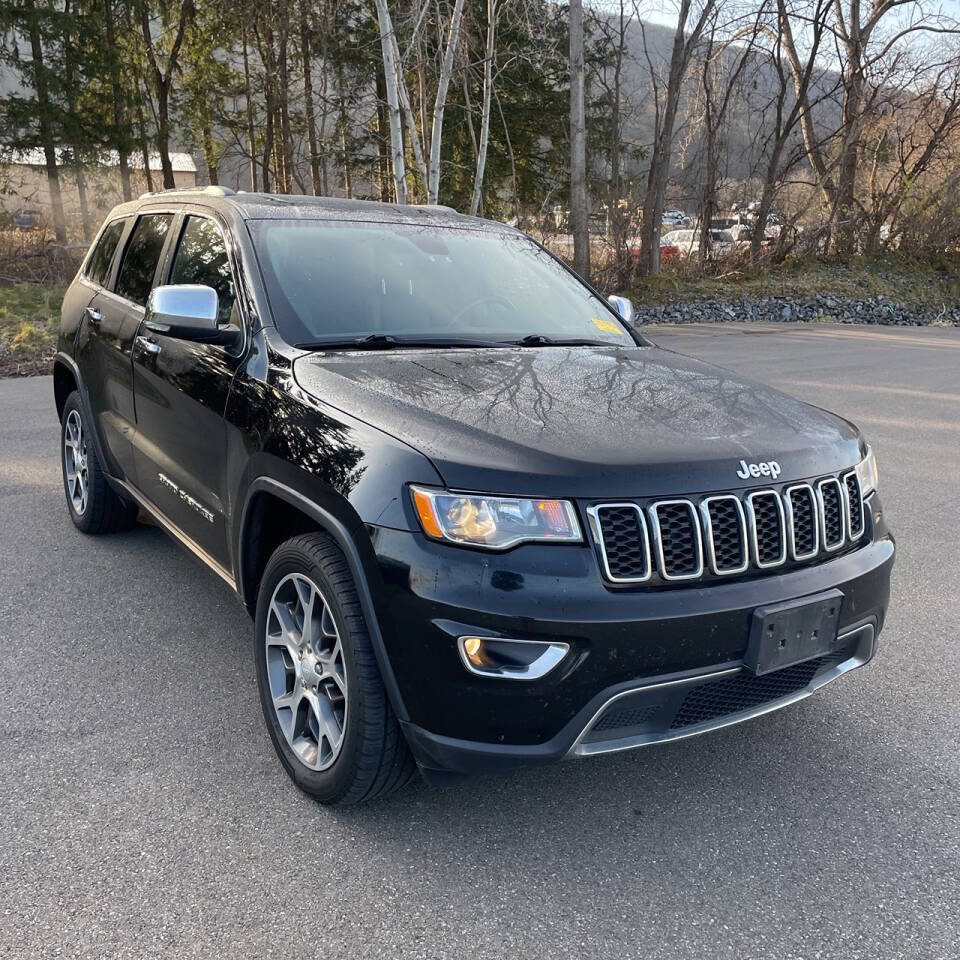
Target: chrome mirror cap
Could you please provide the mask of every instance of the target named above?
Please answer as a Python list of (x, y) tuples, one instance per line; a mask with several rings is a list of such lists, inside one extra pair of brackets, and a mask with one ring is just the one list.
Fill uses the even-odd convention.
[(176, 335), (181, 332), (215, 332), (217, 328), (218, 296), (214, 289), (205, 285), (184, 284), (159, 286), (152, 290), (148, 299), (146, 320), (151, 329)]
[(627, 297), (613, 296), (608, 296), (608, 302), (624, 322), (632, 325), (634, 318), (634, 309), (631, 301)]

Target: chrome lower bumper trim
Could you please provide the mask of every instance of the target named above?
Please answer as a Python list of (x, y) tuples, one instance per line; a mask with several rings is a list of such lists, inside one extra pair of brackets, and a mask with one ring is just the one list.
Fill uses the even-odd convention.
[(872, 656), (875, 643), (876, 626), (871, 622), (859, 626), (840, 635), (839, 640), (851, 645), (856, 644), (856, 653), (817, 676), (804, 688), (796, 692), (749, 709), (725, 715), (709, 721), (680, 729), (648, 732), (632, 736), (592, 742), (584, 742), (597, 722), (613, 703), (631, 695), (664, 687), (693, 687), (745, 672), (741, 666), (705, 673), (675, 681), (645, 684), (622, 691), (605, 702), (589, 721), (568, 752), (567, 757), (582, 757), (623, 751), (695, 736), (745, 721), (782, 708), (806, 698), (820, 688), (869, 661)]

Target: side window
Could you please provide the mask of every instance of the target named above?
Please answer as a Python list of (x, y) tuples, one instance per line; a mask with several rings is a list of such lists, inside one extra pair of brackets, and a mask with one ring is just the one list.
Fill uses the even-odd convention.
[(115, 251), (127, 222), (125, 218), (110, 223), (103, 231), (90, 258), (84, 275), (93, 282), (100, 285), (105, 284), (109, 276), (110, 269)]
[(218, 324), (225, 324), (230, 321), (235, 299), (233, 281), (225, 242), (219, 227), (211, 220), (204, 217), (190, 216), (187, 220), (178, 245), (169, 280), (169, 284), (200, 284), (212, 287), (218, 293)]
[(165, 239), (173, 218), (173, 214), (152, 214), (141, 216), (137, 222), (127, 246), (120, 269), (115, 289), (116, 293), (140, 305), (145, 305), (151, 289), (158, 261), (163, 249)]

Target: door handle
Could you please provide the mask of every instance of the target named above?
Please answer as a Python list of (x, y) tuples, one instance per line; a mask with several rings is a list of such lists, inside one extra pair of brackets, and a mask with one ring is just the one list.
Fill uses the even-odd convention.
[(102, 319), (102, 313), (97, 307), (87, 306), (85, 312), (90, 322), (98, 325)]
[(161, 350), (160, 345), (153, 340), (143, 335), (138, 335), (136, 338), (136, 343), (148, 353), (156, 356)]

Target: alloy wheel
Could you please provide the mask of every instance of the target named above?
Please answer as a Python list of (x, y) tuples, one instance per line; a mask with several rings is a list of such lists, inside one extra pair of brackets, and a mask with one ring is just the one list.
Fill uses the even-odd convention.
[(348, 709), (347, 680), (340, 635), (329, 605), (317, 585), (304, 574), (294, 573), (283, 578), (273, 592), (267, 616), (264, 650), (270, 694), (279, 724), (288, 744), (301, 762), (311, 770), (326, 770), (336, 761), (343, 744)]
[(88, 486), (89, 482), (87, 444), (80, 415), (77, 410), (71, 410), (67, 417), (64, 433), (63, 446), (64, 463), (68, 494), (75, 513), (80, 517), (84, 514), (88, 500)]

